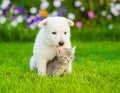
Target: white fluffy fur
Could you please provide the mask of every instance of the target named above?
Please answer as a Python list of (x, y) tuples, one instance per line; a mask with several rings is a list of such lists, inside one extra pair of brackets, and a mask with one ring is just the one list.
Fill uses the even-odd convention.
[[(33, 55), (30, 60), (30, 68), (32, 71), (35, 67), (37, 69), (38, 73), (38, 74), (43, 75), (47, 74), (46, 73), (46, 68), (47, 62), (53, 59), (56, 55), (56, 47), (59, 46), (59, 42), (62, 41), (64, 42), (64, 46), (62, 47), (71, 48), (70, 35), (70, 26), (72, 26), (75, 24), (72, 21), (63, 17), (49, 17), (45, 19), (38, 24), (38, 25), (41, 29), (38, 34), (37, 36), (34, 44)], [(71, 72), (72, 67), (71, 63), (72, 63), (71, 61), (68, 67), (68, 72)], [(52, 34), (52, 32), (56, 32), (58, 34)], [(67, 34), (63, 34), (66, 32), (67, 32)]]

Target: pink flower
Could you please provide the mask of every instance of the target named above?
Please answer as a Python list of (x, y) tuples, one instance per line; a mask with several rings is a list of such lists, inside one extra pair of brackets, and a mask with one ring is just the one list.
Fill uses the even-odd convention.
[(108, 17), (107, 18), (108, 20), (112, 19), (112, 15), (110, 14), (106, 16)]
[(78, 21), (76, 23), (76, 27), (79, 28), (83, 27), (82, 26), (82, 22)]
[(87, 14), (89, 18), (94, 18), (95, 16), (94, 12), (90, 10), (86, 12), (88, 13)]
[(116, 2), (116, 0), (111, 0), (112, 2)]

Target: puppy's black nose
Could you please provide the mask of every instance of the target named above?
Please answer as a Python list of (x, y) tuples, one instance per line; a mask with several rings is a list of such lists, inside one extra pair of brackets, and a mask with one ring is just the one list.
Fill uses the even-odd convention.
[(59, 46), (63, 46), (64, 44), (63, 40), (62, 42), (61, 40), (59, 43)]

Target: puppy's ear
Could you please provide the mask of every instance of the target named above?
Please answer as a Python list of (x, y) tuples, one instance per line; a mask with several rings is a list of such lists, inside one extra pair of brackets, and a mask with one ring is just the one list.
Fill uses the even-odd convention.
[(74, 22), (71, 20), (67, 19), (67, 21), (69, 25), (70, 26), (74, 26)]
[(40, 28), (47, 25), (48, 23), (47, 19), (42, 20), (39, 24), (38, 22), (38, 27)]

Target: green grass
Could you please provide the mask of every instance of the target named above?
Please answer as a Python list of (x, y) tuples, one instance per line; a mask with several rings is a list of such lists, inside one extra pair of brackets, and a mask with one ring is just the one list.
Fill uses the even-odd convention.
[(120, 42), (83, 42), (73, 41), (73, 45), (77, 45), (76, 53), (76, 57), (73, 64), (73, 70), (71, 74), (66, 74), (61, 77), (39, 76), (37, 75), (35, 71), (31, 72), (29, 68), (29, 60), (32, 55), (32, 51), (33, 43), (9, 42), (11, 43), (0, 43), (0, 93), (120, 93)]

